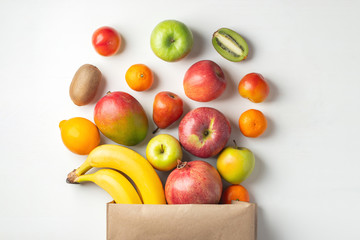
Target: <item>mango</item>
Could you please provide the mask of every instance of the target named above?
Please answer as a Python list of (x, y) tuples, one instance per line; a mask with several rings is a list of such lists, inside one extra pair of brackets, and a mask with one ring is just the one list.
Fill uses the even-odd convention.
[(144, 140), (147, 134), (149, 126), (147, 116), (141, 104), (132, 96), (125, 92), (118, 91), (114, 92), (109, 92), (97, 102), (94, 112), (94, 119), (95, 123), (103, 135), (117, 143), (128, 146), (132, 146), (137, 144)]

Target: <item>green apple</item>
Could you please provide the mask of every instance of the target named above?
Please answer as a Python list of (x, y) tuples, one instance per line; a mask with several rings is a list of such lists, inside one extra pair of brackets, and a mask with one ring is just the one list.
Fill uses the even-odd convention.
[(177, 161), (182, 159), (182, 155), (183, 155), (181, 146), (178, 140), (174, 137), (168, 134), (161, 134), (152, 138), (147, 145), (146, 150), (146, 155), (147, 159), (155, 169), (162, 171), (168, 171), (174, 169), (177, 165)]
[(191, 30), (183, 23), (176, 20), (166, 20), (159, 23), (153, 30), (151, 34), (150, 44), (153, 51), (157, 56), (163, 60), (170, 62), (176, 61), (181, 59), (185, 57), (191, 50), (193, 45), (193, 36)]
[(242, 147), (226, 147), (219, 155), (217, 161), (217, 168), (221, 176), (228, 182), (232, 184), (239, 184), (245, 180), (252, 172), (254, 168), (255, 164), (255, 158), (253, 154), (249, 149)]

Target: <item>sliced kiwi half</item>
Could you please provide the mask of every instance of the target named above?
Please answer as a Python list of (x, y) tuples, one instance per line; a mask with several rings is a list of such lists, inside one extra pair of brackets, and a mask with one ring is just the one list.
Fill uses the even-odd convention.
[(219, 54), (225, 58), (230, 61), (237, 62), (244, 60), (248, 55), (248, 45), (241, 35), (234, 31), (230, 29), (226, 28), (220, 28), (220, 29), (216, 31), (213, 35), (212, 39), (212, 43), (214, 47)]

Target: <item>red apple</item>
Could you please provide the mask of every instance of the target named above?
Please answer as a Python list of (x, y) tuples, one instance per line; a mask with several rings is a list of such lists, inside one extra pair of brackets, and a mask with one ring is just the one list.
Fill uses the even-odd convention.
[(207, 107), (199, 107), (186, 114), (179, 124), (179, 140), (185, 150), (198, 157), (205, 158), (214, 156), (220, 152), (226, 145), (231, 133), (231, 127), (229, 122), (225, 116), (219, 111), (213, 108)]
[[(154, 99), (153, 106), (153, 120), (155, 124), (156, 124), (158, 128), (163, 129), (168, 127), (174, 122), (180, 118), (183, 112), (183, 102), (181, 98), (177, 95), (171, 92), (167, 91), (162, 91), (157, 94)], [(153, 132), (154, 133), (155, 133), (157, 129)]]
[(255, 103), (259, 103), (264, 101), (268, 95), (269, 93), (269, 86), (262, 75), (257, 73), (249, 73), (243, 77), (239, 83), (238, 88), (239, 93), (242, 97), (247, 98), (251, 101)]
[(201, 102), (207, 102), (215, 99), (219, 97), (224, 91), (226, 87), (226, 82), (224, 74), (222, 70), (219, 65), (212, 61), (208, 60), (202, 60), (192, 65), (187, 71), (184, 78), (183, 85), (185, 92), (186, 96), (193, 100)]
[(217, 169), (205, 161), (197, 160), (198, 161), (184, 162), (179, 161), (176, 169), (173, 170), (169, 175), (166, 181), (165, 188), (165, 193), (167, 204), (217, 204), (220, 200), (222, 192), (222, 181)]

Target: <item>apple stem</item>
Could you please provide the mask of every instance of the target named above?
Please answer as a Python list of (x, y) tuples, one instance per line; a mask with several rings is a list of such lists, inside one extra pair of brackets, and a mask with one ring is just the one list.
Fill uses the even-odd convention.
[(163, 153), (164, 153), (164, 148), (162, 143), (161, 145), (160, 152)]
[(112, 91), (107, 91), (107, 93), (105, 94), (110, 94), (111, 92)]
[(158, 127), (151, 133), (154, 134), (159, 130), (159, 127)]
[(177, 161), (177, 169), (181, 169), (185, 167), (187, 164), (187, 162), (186, 161), (182, 162), (179, 158)]

